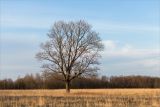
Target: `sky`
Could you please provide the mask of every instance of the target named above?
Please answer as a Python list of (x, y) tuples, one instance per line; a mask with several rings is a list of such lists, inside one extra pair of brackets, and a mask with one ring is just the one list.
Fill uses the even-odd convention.
[(156, 76), (160, 77), (160, 0), (0, 0), (0, 79), (9, 78), (15, 79), (19, 77), (22, 77), (27, 74), (36, 73), (40, 73), (42, 69), (39, 67), (43, 64), (35, 59), (35, 55), (40, 49), (39, 44), (44, 42), (48, 39), (46, 35), (51, 28), (54, 22), (61, 20), (66, 21), (73, 21), (84, 20), (92, 25), (92, 29), (98, 32), (105, 46), (105, 50), (101, 52), (102, 57), (100, 60), (101, 65), (99, 66), (100, 68), (99, 74), (108, 76), (133, 75), (137, 75)]

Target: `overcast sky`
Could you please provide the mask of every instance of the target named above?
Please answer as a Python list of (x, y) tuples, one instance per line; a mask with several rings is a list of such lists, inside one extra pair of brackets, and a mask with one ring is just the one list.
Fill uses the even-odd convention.
[(97, 31), (102, 39), (105, 45), (105, 50), (101, 52), (102, 56), (99, 74), (104, 75), (110, 76), (127, 75), (135, 75), (160, 76), (160, 0), (76, 0), (11, 0), (0, 0), (0, 79), (5, 78), (10, 78), (14, 79), (18, 77), (22, 77), (26, 74), (41, 72), (40, 66), (42, 64), (35, 59), (35, 55), (39, 50), (39, 46), (41, 42), (44, 42), (48, 39), (46, 35), (55, 21), (63, 20), (66, 21), (76, 21), (81, 19), (86, 21), (93, 26), (93, 29)]

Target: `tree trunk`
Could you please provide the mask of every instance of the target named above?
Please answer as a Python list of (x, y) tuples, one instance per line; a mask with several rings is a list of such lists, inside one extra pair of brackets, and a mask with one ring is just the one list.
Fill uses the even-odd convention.
[(66, 81), (66, 93), (70, 93), (70, 81)]

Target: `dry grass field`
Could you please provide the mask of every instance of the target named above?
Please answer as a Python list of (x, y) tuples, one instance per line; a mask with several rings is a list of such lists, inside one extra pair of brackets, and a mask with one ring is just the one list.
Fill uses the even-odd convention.
[(66, 94), (64, 90), (0, 90), (0, 107), (160, 107), (160, 89), (73, 89), (70, 94)]

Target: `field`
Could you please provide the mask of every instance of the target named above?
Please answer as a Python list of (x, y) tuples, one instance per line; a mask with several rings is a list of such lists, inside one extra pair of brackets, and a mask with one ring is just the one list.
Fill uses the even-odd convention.
[(70, 94), (66, 94), (64, 90), (0, 90), (0, 107), (160, 107), (160, 89), (73, 89)]

